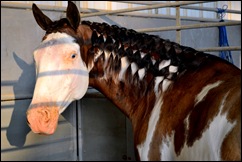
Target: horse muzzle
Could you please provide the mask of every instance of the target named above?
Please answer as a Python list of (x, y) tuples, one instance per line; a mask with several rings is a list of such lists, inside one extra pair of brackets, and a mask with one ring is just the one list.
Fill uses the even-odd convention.
[(59, 114), (59, 110), (57, 106), (50, 107), (42, 106), (41, 107), (33, 108), (31, 108), (26, 112), (27, 116), (27, 121), (29, 126), (34, 133), (37, 133), (41, 134), (50, 135), (54, 133), (57, 127), (58, 123)]

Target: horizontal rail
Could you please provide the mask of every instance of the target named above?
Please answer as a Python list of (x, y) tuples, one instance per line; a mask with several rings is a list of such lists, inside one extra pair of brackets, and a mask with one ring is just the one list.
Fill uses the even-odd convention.
[(122, 9), (111, 11), (103, 11), (87, 14), (81, 14), (82, 17), (86, 17), (99, 16), (103, 15), (112, 14), (127, 12), (138, 11), (142, 10), (153, 9), (165, 7), (169, 7), (173, 6), (173, 7), (185, 5), (191, 4), (195, 4), (211, 2), (212, 1), (187, 1), (183, 2), (173, 2), (162, 4), (158, 4), (146, 6), (136, 7), (128, 9)]
[[(2, 2), (1, 0), (1, 7), (8, 8), (23, 9), (32, 9), (32, 4), (28, 4), (13, 2), (9, 3), (11, 2)], [(62, 12), (66, 11), (66, 7), (55, 6), (45, 5), (37, 5), (42, 7), (39, 7), (44, 10), (51, 11), (64, 11)]]
[(240, 51), (241, 49), (241, 47), (239, 46), (229, 46), (227, 47), (213, 47), (207, 48), (195, 49), (198, 51), (206, 52), (221, 51)]
[[(16, 95), (13, 93), (9, 94), (1, 94), (1, 102), (7, 101), (20, 100), (28, 100), (26, 99), (32, 100), (33, 94), (24, 94)], [(83, 97), (84, 98), (92, 98), (96, 97), (103, 98), (104, 96), (104, 95), (100, 93), (100, 92), (95, 89), (91, 87), (89, 87), (86, 93)]]
[(176, 26), (172, 26), (156, 28), (137, 29), (135, 30), (138, 32), (157, 32), (162, 31), (179, 30), (191, 29), (200, 28), (207, 28), (211, 27), (226, 26), (241, 25), (241, 21), (237, 21), (239, 22), (225, 22), (209, 23), (204, 23), (198, 24), (186, 25)]
[[(174, 19), (175, 21), (176, 17), (177, 16), (168, 15), (160, 14), (156, 14), (140, 13), (135, 13), (131, 12), (133, 13), (125, 13), (113, 14), (115, 15), (128, 16), (147, 18), (165, 19)], [(192, 17), (184, 16), (180, 16), (181, 20), (197, 21), (208, 22), (218, 22), (222, 19), (208, 18)], [(234, 21), (239, 21), (237, 20), (228, 20), (224, 19), (229, 22)]]
[[(211, 11), (215, 12), (219, 11), (215, 8), (206, 7), (194, 6), (189, 6), (183, 5), (185, 6), (181, 6), (180, 8), (185, 9), (200, 10), (205, 11)], [(120, 3), (128, 3), (133, 4), (148, 5), (152, 5), (162, 3), (167, 3), (165, 2), (157, 2), (141, 1), (117, 1)], [(228, 13), (241, 14), (241, 11), (237, 10), (226, 9), (227, 14)], [(118, 2), (116, 1), (111, 1), (114, 2)]]
[[(28, 4), (15, 2), (5, 2), (1, 1), (1, 7), (9, 8), (24, 9), (30, 9), (32, 8), (32, 4)], [(188, 6), (185, 5), (180, 7), (180, 8), (185, 9), (191, 9), (195, 10), (210, 11), (217, 12), (217, 9), (215, 8), (206, 7), (194, 6)], [(66, 9), (66, 7), (55, 6), (45, 5), (39, 5), (42, 10), (53, 11), (65, 11)], [(163, 3), (164, 2), (157, 3), (146, 1), (112, 1), (115, 2), (129, 3), (133, 2), (133, 4), (137, 4), (150, 5)], [(241, 14), (241, 11), (237, 10), (226, 9), (227, 14), (228, 13)], [(84, 12), (92, 12), (88, 9), (81, 8), (81, 11)], [(99, 12), (101, 11), (105, 11), (107, 10), (102, 10), (96, 9), (94, 10)], [(172, 6), (171, 6), (169, 7), (174, 7)]]
[[(150, 18), (167, 19), (176, 19), (176, 17), (171, 15), (157, 14), (139, 13), (132, 12), (128, 13), (117, 13), (112, 15), (126, 16), (141, 17), (146, 18)], [(32, 9), (32, 4), (25, 4), (14, 2), (1, 2), (1, 7), (5, 8), (24, 9)], [(45, 5), (38, 5), (41, 10), (47, 11), (64, 12), (66, 11), (66, 7), (62, 7)], [(190, 17), (185, 16), (181, 16), (181, 20), (186, 20), (211, 22), (217, 22), (221, 19), (208, 18)], [(106, 11), (107, 10), (95, 9), (80, 8), (80, 12), (83, 13), (98, 12)], [(225, 20), (228, 21), (237, 21), (235, 20)], [(83, 17), (83, 14), (80, 15)]]

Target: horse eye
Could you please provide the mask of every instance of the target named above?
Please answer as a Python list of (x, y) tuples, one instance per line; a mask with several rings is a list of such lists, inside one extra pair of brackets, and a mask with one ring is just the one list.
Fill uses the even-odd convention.
[(71, 57), (73, 60), (76, 56), (76, 54), (72, 54)]

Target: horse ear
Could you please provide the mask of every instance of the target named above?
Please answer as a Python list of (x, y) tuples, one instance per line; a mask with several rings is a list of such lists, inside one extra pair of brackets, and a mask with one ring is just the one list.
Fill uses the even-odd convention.
[(69, 1), (68, 0), (68, 4), (66, 16), (72, 26), (75, 30), (77, 29), (80, 23), (80, 14), (77, 7), (73, 2)]
[(49, 26), (50, 25), (52, 24), (52, 20), (45, 15), (43, 13), (36, 5), (36, 4), (33, 3), (32, 6), (33, 15), (34, 15), (36, 21), (41, 28), (46, 31)]

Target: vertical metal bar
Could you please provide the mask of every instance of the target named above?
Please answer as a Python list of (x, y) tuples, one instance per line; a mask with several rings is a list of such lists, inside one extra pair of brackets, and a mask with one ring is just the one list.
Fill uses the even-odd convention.
[[(180, 13), (180, 6), (176, 6), (176, 26), (181, 26)], [(178, 29), (176, 31), (176, 42), (179, 44), (181, 44), (181, 31), (182, 30)]]
[(105, 9), (109, 10), (112, 10), (112, 2), (107, 1), (106, 4), (107, 2), (107, 8)]
[(84, 8), (88, 8), (88, 2), (86, 1), (82, 1), (83, 7)]
[(81, 116), (79, 116), (80, 107), (79, 109), (80, 102), (78, 101), (73, 101), (75, 102), (75, 106), (76, 110), (75, 109), (76, 117), (76, 147), (77, 151), (76, 149), (77, 156), (76, 161), (81, 161), (82, 159), (82, 153), (81, 155), (79, 154), (83, 152), (81, 151), (82, 149), (82, 141), (81, 143), (82, 139), (80, 138), (79, 140), (79, 133), (83, 133), (81, 132), (79, 132), (79, 128), (80, 124), (79, 120), (81, 119)]

